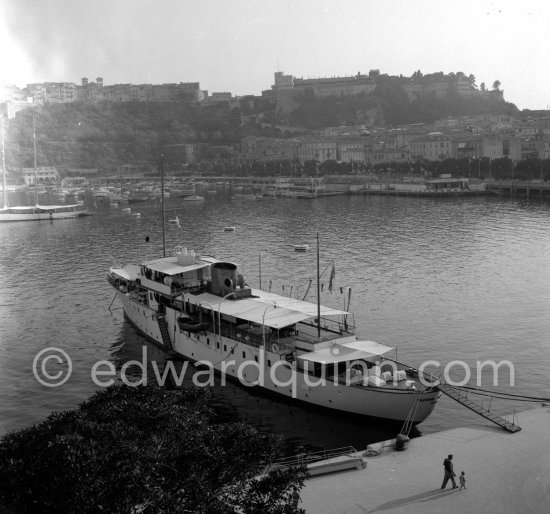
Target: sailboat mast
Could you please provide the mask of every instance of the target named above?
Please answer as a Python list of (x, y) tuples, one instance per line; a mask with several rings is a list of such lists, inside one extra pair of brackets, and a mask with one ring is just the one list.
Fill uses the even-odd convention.
[(35, 194), (35, 205), (38, 206), (38, 183), (37, 160), (36, 137), (35, 121), (35, 117), (33, 112), (33, 144), (34, 160), (35, 180), (34, 178)]
[(2, 155), (3, 184), (3, 190), (4, 208), (7, 208), (7, 202), (6, 179), (6, 173), (5, 156), (4, 133), (4, 117), (0, 117), (1, 133)]
[(320, 314), (321, 310), (320, 305), (320, 265), (319, 260), (320, 262), (319, 255), (319, 233), (317, 233), (317, 337), (319, 342), (321, 338), (320, 330), (321, 332), (320, 318)]
[(164, 194), (164, 154), (161, 154), (162, 158), (161, 171), (161, 200), (162, 222), (162, 228), (163, 250), (163, 257), (166, 257), (166, 253), (165, 230), (165, 217)]

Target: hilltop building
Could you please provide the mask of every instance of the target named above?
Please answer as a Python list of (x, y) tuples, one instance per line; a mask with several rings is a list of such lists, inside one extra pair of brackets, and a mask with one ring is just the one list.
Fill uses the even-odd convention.
[[(277, 106), (278, 112), (284, 116), (289, 114), (298, 106), (297, 97), (307, 92), (318, 98), (330, 96), (346, 96), (362, 94), (372, 95), (377, 88), (377, 80), (380, 75), (378, 70), (371, 70), (367, 76), (359, 72), (354, 76), (306, 79), (287, 75), (280, 71), (274, 73), (274, 83), (271, 87)], [(398, 77), (399, 81), (410, 102), (417, 100), (429, 95), (435, 96), (435, 98), (445, 98), (453, 94), (462, 97), (469, 97), (482, 96), (503, 102), (503, 91), (498, 89), (490, 91), (477, 89), (473, 83), (473, 77), (467, 77), (461, 73), (445, 75), (442, 72), (424, 76), (417, 71), (412, 77)]]
[[(68, 82), (50, 82), (29, 84), (22, 89), (16, 87), (0, 88), (0, 103), (6, 103), (9, 117), (13, 117), (16, 111), (36, 105), (41, 105), (55, 103), (69, 103), (74, 102), (95, 103), (104, 101), (117, 102), (177, 102), (185, 100), (199, 102), (205, 98), (198, 82), (162, 84), (124, 84), (104, 85), (103, 77), (98, 77), (94, 83), (84, 76), (80, 85)], [(232, 93), (216, 93), (224, 98)]]

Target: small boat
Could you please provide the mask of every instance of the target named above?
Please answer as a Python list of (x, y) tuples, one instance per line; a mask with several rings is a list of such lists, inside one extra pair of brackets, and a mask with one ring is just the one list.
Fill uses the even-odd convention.
[(140, 217), (140, 213), (138, 212), (134, 213), (130, 213), (131, 215), (136, 217)]
[(181, 331), (196, 332), (201, 332), (204, 328), (204, 324), (190, 317), (186, 316), (180, 316), (177, 321), (179, 327)]
[(145, 202), (150, 200), (150, 197), (148, 196), (131, 196), (127, 199), (128, 203), (138, 203)]
[(255, 199), (258, 201), (272, 200), (276, 200), (277, 198), (274, 193), (260, 193), (255, 196)]
[(122, 208), (121, 210), (122, 212), (126, 212), (130, 213), (131, 209), (132, 208)]
[(176, 215), (175, 219), (170, 219), (168, 222), (168, 223), (173, 224), (179, 225), (180, 223), (179, 217)]
[(191, 195), (183, 198), (183, 201), (189, 202), (190, 201), (198, 202), (200, 201), (204, 201), (204, 197), (197, 195)]
[(297, 244), (299, 245), (294, 245), (294, 251), (299, 252), (307, 252), (309, 249), (309, 245), (307, 244)]
[(254, 200), (256, 199), (256, 195), (254, 194), (235, 194), (230, 198), (233, 200)]
[(224, 232), (234, 232), (235, 230), (235, 226), (228, 226), (224, 227)]

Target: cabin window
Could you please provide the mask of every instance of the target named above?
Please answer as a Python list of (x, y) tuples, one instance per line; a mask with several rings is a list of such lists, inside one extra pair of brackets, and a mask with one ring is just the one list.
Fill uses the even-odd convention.
[(271, 367), (271, 362), (268, 358), (267, 364), (268, 362), (268, 367)]
[(210, 345), (210, 341), (208, 337), (207, 339), (207, 345), (209, 346)]
[(256, 356), (254, 356), (255, 362), (258, 362), (258, 357)]
[(242, 357), (245, 358), (246, 356), (244, 350), (242, 353)]
[(218, 341), (216, 344), (216, 348), (219, 349), (220, 349), (220, 344)]
[(224, 351), (227, 351), (227, 347), (224, 343), (223, 349), (224, 347)]

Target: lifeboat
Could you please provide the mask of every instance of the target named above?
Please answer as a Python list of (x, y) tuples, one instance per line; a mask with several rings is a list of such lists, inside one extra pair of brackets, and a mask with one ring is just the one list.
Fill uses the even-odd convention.
[(183, 316), (178, 318), (177, 322), (180, 329), (185, 331), (192, 332), (198, 332), (203, 330), (204, 324), (197, 321), (190, 317)]

